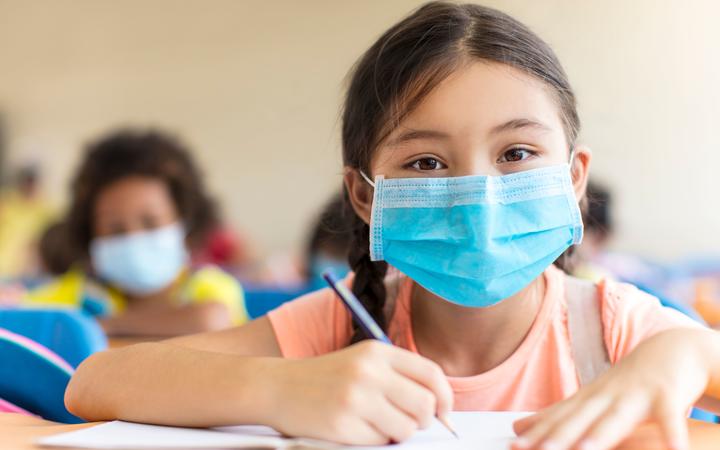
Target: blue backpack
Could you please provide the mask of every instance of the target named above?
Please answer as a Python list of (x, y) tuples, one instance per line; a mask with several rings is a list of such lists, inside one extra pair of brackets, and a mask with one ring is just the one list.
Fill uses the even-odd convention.
[(73, 373), (73, 368), (56, 354), (45, 347), (25, 337), (0, 328), (0, 394), (1, 398), (30, 412), (51, 420), (66, 423), (79, 423), (83, 421), (69, 413), (64, 406), (64, 393), (67, 385)]
[(79, 311), (67, 309), (30, 309), (0, 308), (0, 327), (28, 338), (46, 347), (58, 355), (73, 367), (77, 367), (89, 355), (107, 348), (107, 339), (102, 329), (94, 319)]

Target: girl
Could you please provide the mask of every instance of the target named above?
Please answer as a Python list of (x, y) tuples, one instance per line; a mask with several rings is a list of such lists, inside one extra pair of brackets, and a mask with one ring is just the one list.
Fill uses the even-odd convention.
[[(504, 14), (482, 6), (430, 2), (383, 34), (358, 62), (345, 101), (342, 135), (346, 194), (357, 216), (349, 261), (354, 273), (345, 280), (387, 332), (395, 346), (365, 341), (343, 306), (328, 289), (312, 293), (240, 328), (115, 350), (90, 357), (79, 369), (65, 394), (69, 410), (89, 420), (115, 419), (192, 426), (261, 423), (285, 433), (359, 444), (376, 444), (403, 440), (448, 410), (544, 410), (516, 424), (518, 448), (610, 448), (646, 418), (659, 422), (674, 447), (686, 448), (685, 414), (698, 399), (720, 394), (720, 339), (629, 286), (605, 282), (587, 291), (551, 263), (582, 235), (577, 199), (583, 196), (592, 154), (576, 141), (579, 125), (573, 93), (552, 50), (526, 27)], [(585, 297), (595, 311), (600, 349), (616, 365), (580, 391), (580, 379), (589, 380), (582, 364), (575, 365), (567, 314)], [(585, 347), (574, 353), (584, 358)]]
[(158, 132), (141, 132), (127, 130), (107, 136), (91, 146), (72, 186), (73, 196), (67, 222), (59, 231), (79, 252), (83, 261), (58, 279), (29, 293), (29, 302), (36, 304), (60, 304), (79, 307), (101, 316), (101, 323), (109, 335), (169, 336), (211, 330), (243, 323), (246, 319), (241, 288), (235, 279), (216, 268), (208, 267), (192, 272), (189, 267), (188, 245), (201, 239), (213, 221), (213, 205), (205, 193), (201, 177), (188, 152), (173, 139)]

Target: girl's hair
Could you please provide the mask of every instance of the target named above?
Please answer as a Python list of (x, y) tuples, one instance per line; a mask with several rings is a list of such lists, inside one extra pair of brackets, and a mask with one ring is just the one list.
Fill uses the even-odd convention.
[[(429, 92), (454, 71), (468, 62), (481, 60), (505, 64), (519, 69), (545, 82), (557, 102), (569, 147), (574, 145), (580, 126), (575, 97), (562, 66), (551, 48), (526, 26), (501, 11), (473, 4), (458, 4), (443, 2), (429, 2), (385, 32), (366, 52), (356, 64), (346, 96), (343, 113), (342, 140), (344, 165), (361, 170), (370, 175), (370, 161), (375, 149), (422, 100)], [(353, 291), (377, 322), (385, 329), (384, 309), (386, 294), (384, 280), (387, 270), (386, 262), (372, 262), (369, 257), (369, 226), (355, 215), (353, 230), (354, 241), (350, 248), (349, 263), (355, 274)], [(365, 338), (355, 323), (352, 343)], [(565, 260), (563, 256), (556, 264)]]
[(87, 258), (89, 245), (93, 237), (93, 225), (96, 200), (101, 191), (115, 182), (130, 176), (140, 176), (158, 179), (167, 185), (179, 216), (188, 233), (188, 241), (191, 247), (199, 243), (218, 222), (215, 204), (206, 192), (202, 177), (188, 150), (175, 138), (155, 130), (145, 131), (126, 129), (112, 133), (89, 145), (82, 163), (71, 185), (71, 201), (67, 221), (67, 234), (83, 258)]

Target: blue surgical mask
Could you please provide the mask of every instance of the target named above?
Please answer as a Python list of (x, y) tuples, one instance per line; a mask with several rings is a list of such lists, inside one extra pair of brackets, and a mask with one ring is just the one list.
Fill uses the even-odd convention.
[(182, 225), (178, 223), (149, 231), (138, 232), (125, 235), (97, 238), (92, 241), (90, 249), (93, 267), (97, 275), (106, 281), (131, 294), (142, 295), (158, 291), (170, 285), (178, 276), (188, 262), (188, 255), (185, 246), (185, 231)]
[(537, 277), (571, 245), (580, 243), (582, 236), (582, 219), (573, 187), (568, 164), (564, 164), (501, 176), (470, 176), (446, 178), (408, 178), (386, 179), (380, 174), (375, 179), (374, 190), (370, 229), (370, 256), (373, 261), (384, 260), (414, 280), (427, 290), (455, 304), (471, 307), (485, 307), (494, 305), (520, 291)]

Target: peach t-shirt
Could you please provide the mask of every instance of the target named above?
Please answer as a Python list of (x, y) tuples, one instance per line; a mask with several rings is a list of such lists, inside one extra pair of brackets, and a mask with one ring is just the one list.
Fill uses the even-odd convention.
[[(571, 395), (580, 388), (571, 351), (567, 322), (564, 288), (564, 272), (552, 266), (545, 270), (546, 290), (538, 315), (525, 339), (514, 353), (500, 365), (484, 373), (467, 377), (448, 377), (455, 395), (454, 410), (515, 411), (536, 411)], [(306, 295), (269, 313), (269, 318), (283, 356), (290, 358), (312, 357), (345, 348), (352, 337), (352, 323), (350, 314), (330, 289), (324, 289)], [(605, 343), (611, 362), (615, 363), (630, 352), (643, 340), (663, 330), (679, 327), (696, 327), (700, 326), (679, 312), (661, 306), (658, 300), (629, 285), (604, 280), (598, 286)], [(397, 291), (393, 316), (388, 328), (388, 336), (395, 345), (417, 353), (411, 325), (411, 293), (413, 281), (404, 276)]]

